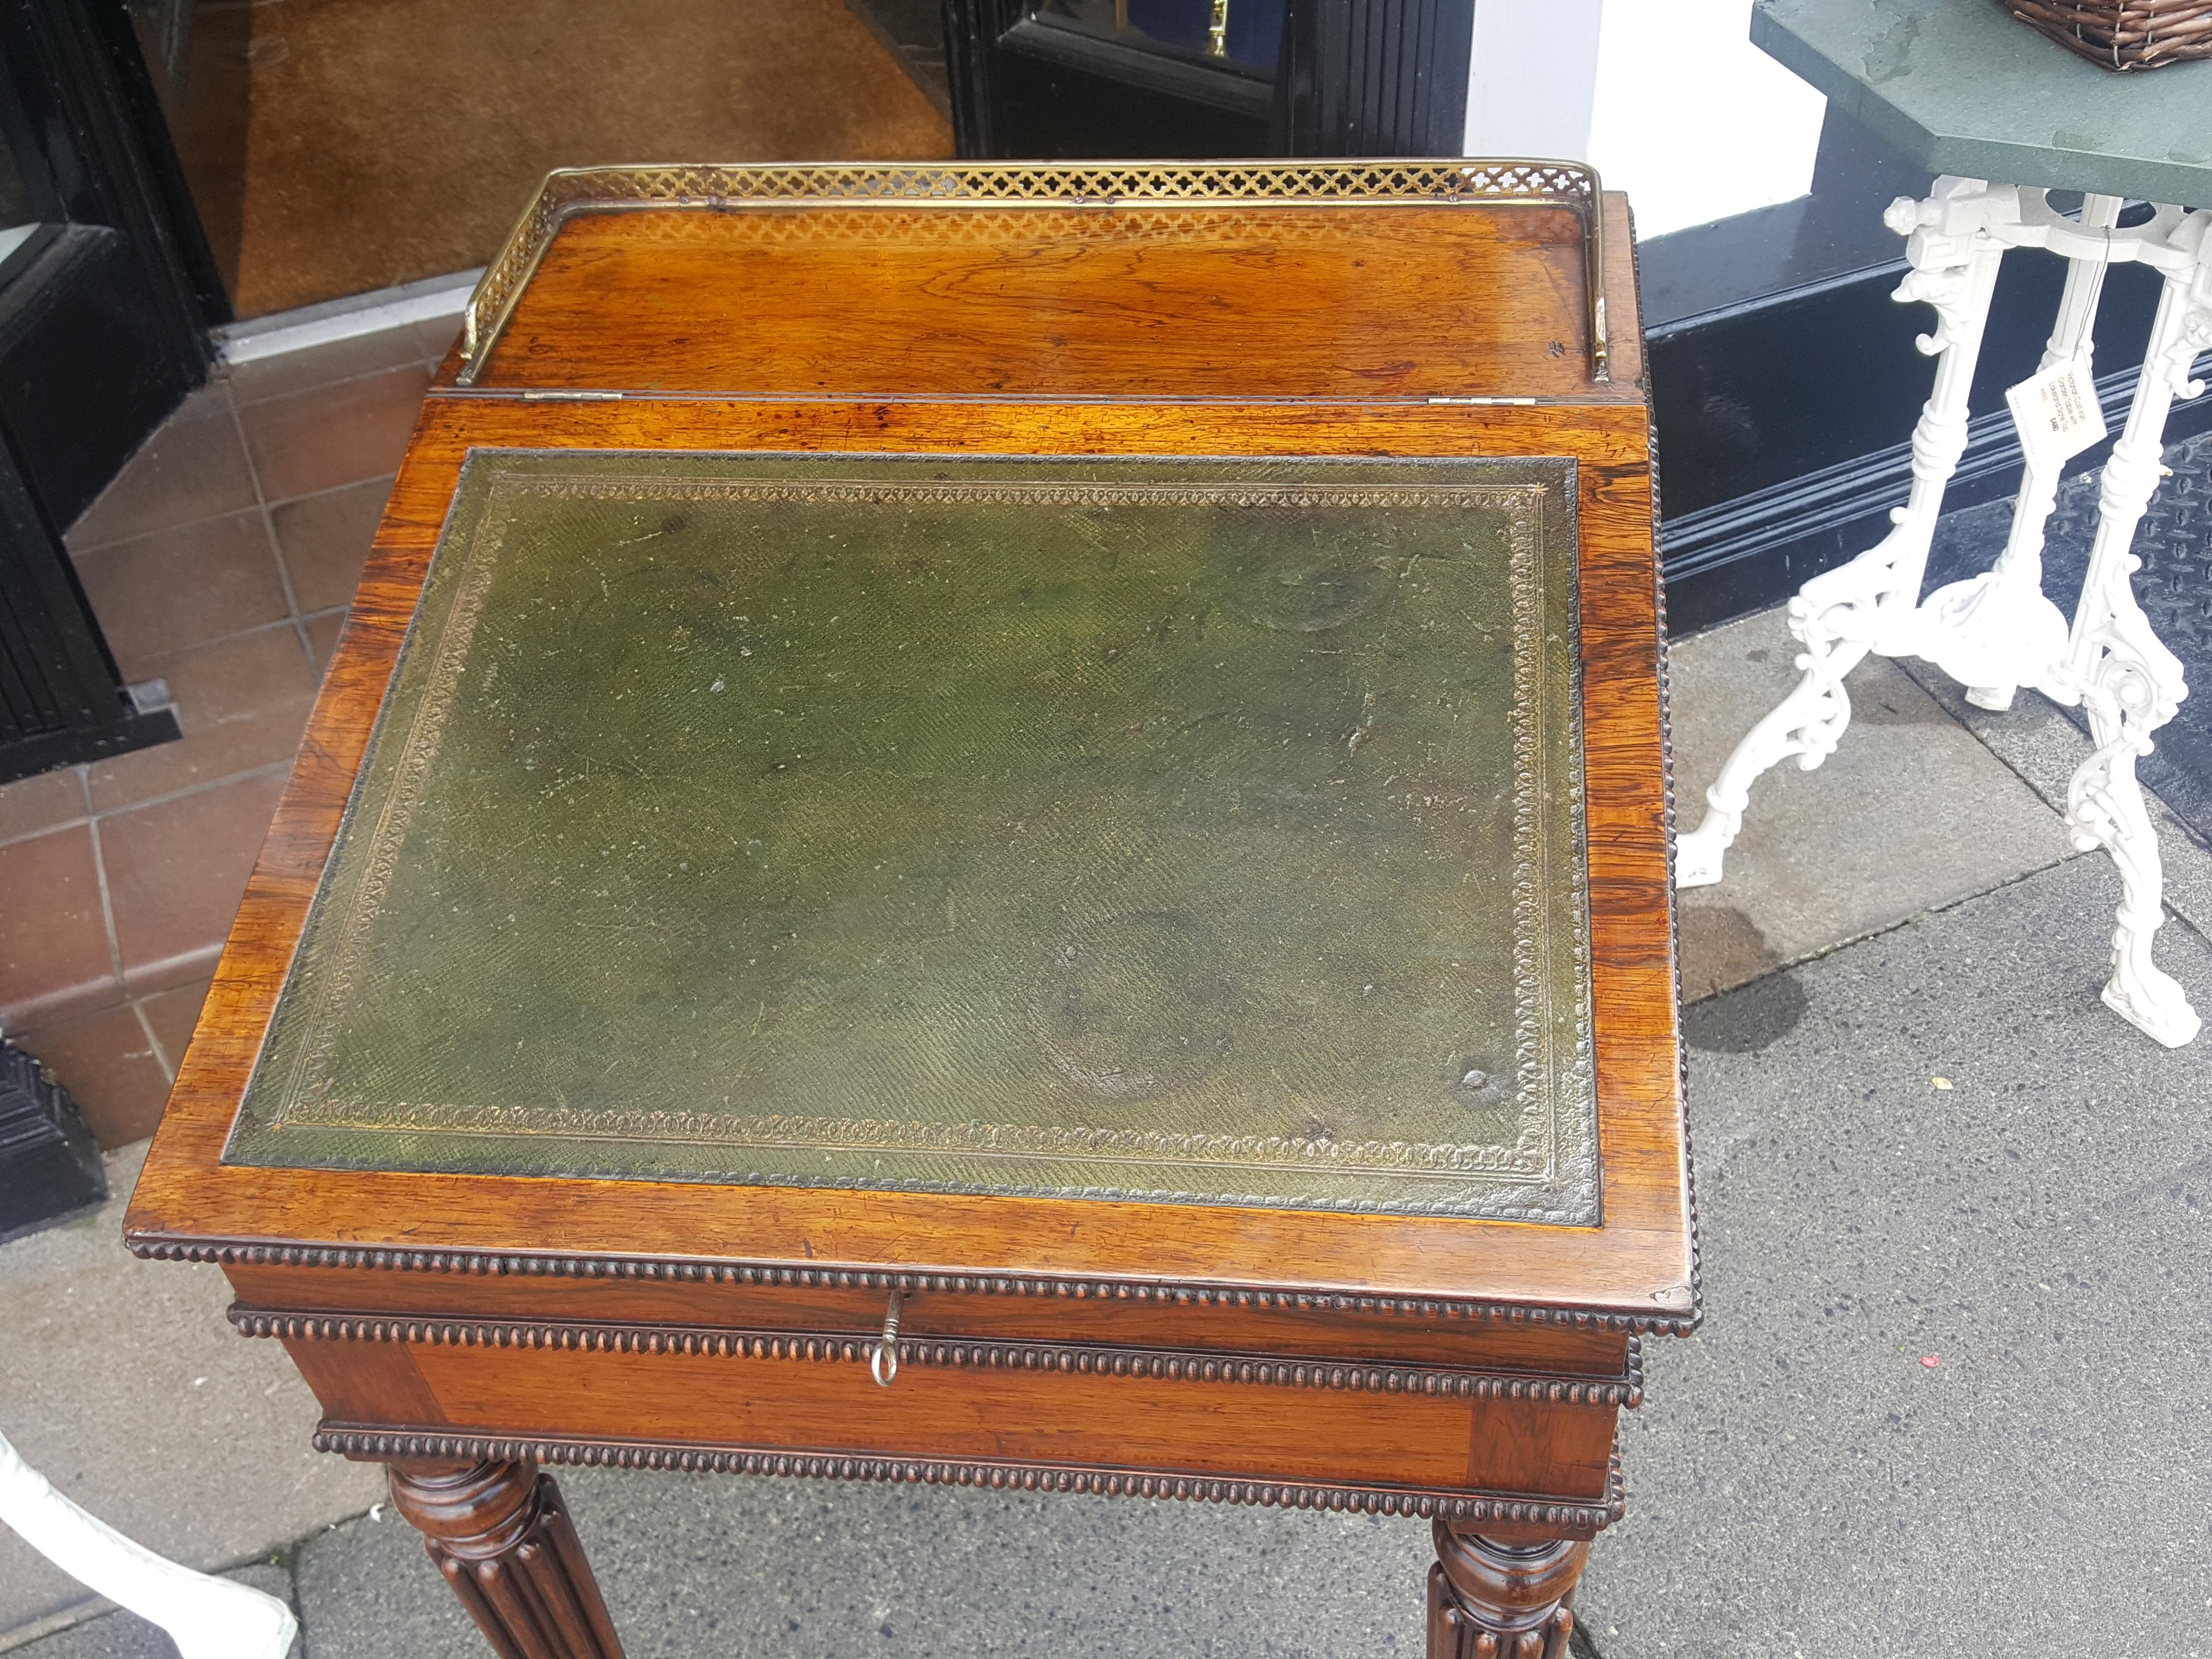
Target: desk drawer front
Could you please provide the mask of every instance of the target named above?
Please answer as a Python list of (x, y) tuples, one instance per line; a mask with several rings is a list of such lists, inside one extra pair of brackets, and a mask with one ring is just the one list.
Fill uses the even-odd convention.
[(1136, 1366), (935, 1363), (934, 1344), (912, 1343), (890, 1387), (878, 1387), (861, 1350), (772, 1354), (288, 1338), (285, 1344), (326, 1408), (324, 1444), (365, 1457), (471, 1455), (507, 1443), (542, 1459), (967, 1481), (1097, 1491), (1184, 1486), (1186, 1495), (1370, 1508), (1480, 1499), (1571, 1509), (1600, 1526), (1609, 1511), (1615, 1404), (1552, 1398), (1549, 1387), (1470, 1376), (1464, 1391), (1439, 1373), (1399, 1372), (1377, 1392), (1348, 1369), (1253, 1370), (1251, 1380), (1174, 1356), (1180, 1376)]
[[(1204, 1297), (1133, 1293), (1132, 1286), (1101, 1285), (1066, 1291), (1024, 1285), (1004, 1292), (921, 1291), (902, 1295), (902, 1333), (921, 1341), (1054, 1348), (1091, 1346), (1217, 1355), (1242, 1361), (1261, 1354), (1289, 1360), (1384, 1367), (1465, 1368), (1598, 1385), (1636, 1380), (1635, 1339), (1619, 1324), (1434, 1303), (1408, 1311), (1371, 1297), (1301, 1298), (1220, 1291)], [(236, 1322), (254, 1335), (398, 1328), (448, 1341), (513, 1342), (529, 1328), (574, 1346), (573, 1329), (587, 1327), (631, 1346), (720, 1345), (740, 1334), (802, 1340), (873, 1342), (880, 1333), (889, 1295), (884, 1288), (700, 1279), (402, 1273), (376, 1268), (295, 1268), (232, 1264), (226, 1270), (240, 1299)]]

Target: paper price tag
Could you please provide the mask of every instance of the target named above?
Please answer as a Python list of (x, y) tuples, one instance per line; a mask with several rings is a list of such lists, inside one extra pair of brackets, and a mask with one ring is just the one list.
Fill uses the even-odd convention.
[(2075, 357), (2042, 371), (2007, 390), (2007, 399), (2028, 462), (2041, 470), (2055, 466), (2104, 439), (2108, 432), (2087, 361)]

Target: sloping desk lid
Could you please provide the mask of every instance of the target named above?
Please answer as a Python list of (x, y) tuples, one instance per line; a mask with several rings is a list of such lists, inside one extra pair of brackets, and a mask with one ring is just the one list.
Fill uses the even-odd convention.
[(1359, 462), (1072, 461), (478, 452), (470, 462), (225, 1155), (231, 1164), (1087, 1197), (1459, 1215), (1593, 1226), (1600, 1220), (1581, 797), (1573, 463), (1550, 459)]

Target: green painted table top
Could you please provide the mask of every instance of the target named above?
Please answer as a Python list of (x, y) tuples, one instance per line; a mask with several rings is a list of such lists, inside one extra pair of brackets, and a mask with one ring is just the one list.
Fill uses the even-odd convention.
[(995, 461), (477, 452), (470, 461), (225, 1158), (232, 1163), (1082, 1196), (1473, 1215), (1590, 1225), (1599, 1219), (1581, 794), (1573, 465), (1562, 460), (1374, 462)]
[(1993, 0), (1759, 0), (1752, 15), (1752, 38), (1759, 46), (1930, 172), (2024, 185), (2087, 191), (2192, 207), (2212, 205), (2212, 60), (2170, 64), (2148, 71), (2114, 72), (2089, 63), (2017, 21)]

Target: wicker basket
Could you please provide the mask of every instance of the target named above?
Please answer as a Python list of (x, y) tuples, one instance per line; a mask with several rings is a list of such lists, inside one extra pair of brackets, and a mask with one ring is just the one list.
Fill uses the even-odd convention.
[(2109, 70), (2129, 70), (2154, 68), (2188, 59), (2212, 58), (2212, 0), (1997, 0), (2016, 17), (2083, 57)]

